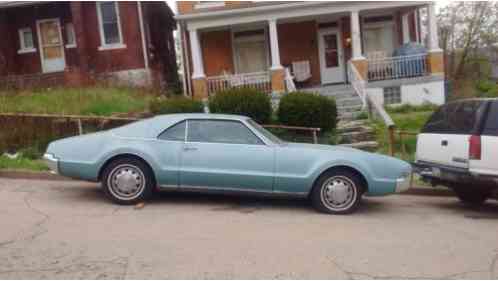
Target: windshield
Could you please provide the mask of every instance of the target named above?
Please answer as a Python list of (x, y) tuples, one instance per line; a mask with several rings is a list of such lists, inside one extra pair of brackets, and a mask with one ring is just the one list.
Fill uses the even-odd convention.
[(249, 119), (248, 122), (249, 124), (268, 139), (277, 144), (283, 144), (284, 142), (267, 130), (257, 123), (251, 119)]

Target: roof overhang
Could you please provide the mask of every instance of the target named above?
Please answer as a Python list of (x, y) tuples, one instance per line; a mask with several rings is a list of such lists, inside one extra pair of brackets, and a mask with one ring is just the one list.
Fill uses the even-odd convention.
[(265, 21), (273, 19), (277, 20), (282, 19), (317, 16), (355, 11), (374, 10), (409, 7), (425, 5), (431, 3), (431, 1), (338, 1), (331, 2), (323, 1), (316, 2), (295, 2), (234, 9), (202, 12), (189, 14), (181, 14), (176, 16), (175, 19), (186, 23), (188, 29), (196, 29), (217, 27), (238, 24)]

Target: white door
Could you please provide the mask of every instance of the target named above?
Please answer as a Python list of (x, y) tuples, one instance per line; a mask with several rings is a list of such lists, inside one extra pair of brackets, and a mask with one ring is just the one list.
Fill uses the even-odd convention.
[(42, 69), (43, 73), (63, 71), (65, 68), (65, 61), (64, 48), (59, 19), (46, 19), (37, 21), (37, 26)]
[(335, 83), (339, 83), (344, 82), (344, 73), (343, 52), (342, 48), (340, 32), (337, 30), (325, 30), (323, 31), (319, 31), (318, 35), (320, 63), (321, 71), (321, 78), (322, 84)]

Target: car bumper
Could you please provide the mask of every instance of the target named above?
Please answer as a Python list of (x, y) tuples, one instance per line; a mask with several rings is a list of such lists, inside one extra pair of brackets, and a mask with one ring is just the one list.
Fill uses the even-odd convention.
[(52, 174), (58, 174), (59, 172), (59, 161), (53, 154), (47, 153), (45, 154), (44, 154), (43, 158), (46, 164), (49, 168)]
[(409, 176), (404, 178), (400, 178), (396, 180), (396, 184), (395, 191), (396, 193), (400, 193), (405, 191), (409, 189), (411, 185), (411, 175)]
[(419, 161), (419, 162), (412, 163), (413, 168), (415, 173), (419, 175), (424, 179), (440, 181), (447, 182), (461, 182), (463, 183), (472, 181), (476, 179), (466, 168), (452, 167), (438, 164)]

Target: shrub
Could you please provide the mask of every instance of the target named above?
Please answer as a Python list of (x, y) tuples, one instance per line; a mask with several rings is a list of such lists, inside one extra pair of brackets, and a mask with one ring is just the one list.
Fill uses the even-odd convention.
[(324, 131), (335, 129), (337, 120), (337, 110), (335, 100), (321, 95), (302, 92), (295, 92), (286, 95), (281, 98), (278, 113), (278, 119), (282, 124), (292, 126), (315, 127), (321, 128)]
[(149, 106), (149, 110), (154, 114), (162, 114), (185, 113), (204, 113), (204, 104), (200, 101), (193, 100), (189, 98), (183, 97), (175, 97), (167, 99), (163, 98), (157, 98), (150, 102)]
[(219, 92), (209, 99), (209, 108), (212, 113), (234, 114), (247, 116), (262, 124), (269, 122), (272, 114), (271, 100), (269, 95), (252, 88), (239, 88), (235, 89), (231, 89)]

